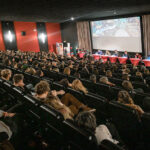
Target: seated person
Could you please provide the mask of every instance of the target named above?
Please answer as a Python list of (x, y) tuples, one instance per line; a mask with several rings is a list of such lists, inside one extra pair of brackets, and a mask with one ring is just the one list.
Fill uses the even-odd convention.
[[(92, 109), (88, 107), (79, 101), (72, 95), (68, 93), (66, 95), (65, 92), (63, 90), (59, 91), (54, 91), (56, 90), (51, 91), (49, 85), (46, 81), (40, 81), (35, 87), (35, 93), (36, 91), (35, 97), (46, 104), (53, 106), (55, 109), (59, 111), (63, 115), (65, 119), (73, 119), (74, 115), (77, 115), (80, 110), (82, 109), (84, 111), (92, 111)], [(61, 101), (58, 96), (59, 95), (64, 95), (61, 99)]]
[(12, 75), (12, 73), (10, 69), (3, 69), (1, 72), (1, 78), (4, 80), (9, 81)]
[(129, 52), (125, 51), (122, 57), (128, 57), (128, 53)]
[(93, 74), (90, 76), (90, 80), (92, 83), (96, 83), (97, 79), (96, 80), (96, 76), (97, 75)]
[(72, 87), (73, 89), (84, 93), (85, 94), (89, 93), (88, 92), (88, 90), (87, 90), (79, 79), (75, 79), (72, 83)]
[(113, 54), (113, 56), (118, 56), (118, 51), (116, 49)]
[(37, 70), (35, 75), (39, 77), (43, 77), (44, 75), (43, 71), (39, 69), (40, 70)]
[(31, 68), (28, 68), (24, 71), (27, 73), (32, 74), (30, 75), (35, 75), (36, 74), (36, 70), (34, 68), (30, 67)]
[(130, 92), (136, 93), (137, 92), (143, 93), (144, 92), (143, 89), (139, 88), (138, 89), (134, 89), (134, 88), (131, 82), (130, 81), (126, 81), (126, 80), (122, 82), (122, 87), (126, 90)]
[(123, 80), (125, 80), (129, 81), (130, 80), (130, 76), (127, 74), (123, 74), (122, 77)]
[(137, 76), (136, 81), (147, 83), (146, 82), (143, 78), (143, 74), (141, 72), (137, 71), (136, 74), (136, 78)]
[(144, 78), (149, 77), (150, 77), (150, 71), (147, 69), (145, 69), (144, 72)]
[(60, 84), (67, 88), (68, 87), (72, 87), (72, 85), (73, 84), (69, 83), (68, 79), (64, 78), (66, 79), (61, 79), (63, 80), (59, 81), (59, 85)]
[(103, 52), (101, 50), (97, 50), (99, 51), (95, 54), (102, 55), (103, 55)]
[(96, 122), (96, 118), (93, 113), (87, 112), (82, 112), (78, 114), (75, 120), (75, 121), (79, 127), (80, 127), (95, 134), (98, 144), (99, 146), (103, 140), (108, 140), (114, 143), (114, 144), (118, 144), (120, 142), (115, 139), (113, 139), (111, 134), (109, 130), (106, 125), (102, 124), (102, 125), (97, 126)]
[(112, 77), (112, 73), (111, 70), (107, 70), (106, 72), (106, 76), (111, 78)]
[(102, 83), (112, 86), (115, 86), (115, 84), (114, 84), (110, 82), (109, 82), (107, 77), (103, 76), (104, 77), (101, 77), (99, 81)]
[(143, 57), (138, 53), (136, 53), (135, 58), (137, 58), (141, 59)]
[(70, 76), (71, 71), (70, 68), (71, 67), (66, 67), (63, 72), (64, 74)]
[(105, 55), (110, 56), (111, 56), (111, 53), (107, 50), (106, 49)]
[(24, 76), (21, 74), (15, 74), (13, 77), (13, 82), (14, 86), (19, 87), (22, 89), (24, 89), (24, 85), (25, 85), (23, 81), (24, 80)]
[(31, 84), (25, 85), (24, 82), (24, 76), (21, 74), (15, 74), (13, 77), (13, 85), (21, 89), (22, 91), (27, 92), (28, 92), (32, 90), (33, 92), (33, 85)]
[(119, 102), (134, 109), (138, 112), (139, 118), (144, 112), (140, 106), (134, 104), (134, 102), (127, 91), (123, 90), (124, 91), (120, 91), (118, 94), (118, 102)]
[[(9, 126), (7, 126), (4, 122), (0, 121), (0, 135), (1, 139), (3, 135), (6, 139), (8, 139), (9, 140), (12, 136), (12, 132)], [(6, 118), (4, 117), (12, 117), (16, 114), (12, 113), (5, 112), (1, 110), (0, 110), (0, 119), (2, 117)]]

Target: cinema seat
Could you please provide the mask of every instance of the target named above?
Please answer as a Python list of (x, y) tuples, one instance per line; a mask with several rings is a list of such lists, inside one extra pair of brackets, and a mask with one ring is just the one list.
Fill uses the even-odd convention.
[(92, 150), (97, 150), (99, 149), (95, 135), (94, 135), (90, 132), (84, 130), (76, 126), (73, 122), (69, 120), (65, 120), (64, 122), (63, 120), (63, 125), (62, 125), (65, 132), (65, 140), (69, 141), (68, 142), (68, 146), (69, 144), (70, 146), (75, 148), (77, 150), (89, 150), (94, 149)]
[(115, 101), (111, 101), (109, 104), (109, 114), (112, 121), (116, 127), (120, 135), (124, 141), (128, 143), (132, 143), (134, 144), (138, 142), (140, 140), (141, 136), (141, 126), (140, 121), (137, 114), (136, 110), (133, 109), (129, 107), (119, 103)]
[(150, 114), (148, 113), (144, 113), (141, 118), (142, 124), (143, 138), (147, 149), (150, 149), (150, 137), (149, 139), (150, 135)]
[(115, 144), (108, 140), (103, 140), (100, 145), (99, 148), (100, 146), (100, 150), (125, 150), (125, 149), (116, 144)]

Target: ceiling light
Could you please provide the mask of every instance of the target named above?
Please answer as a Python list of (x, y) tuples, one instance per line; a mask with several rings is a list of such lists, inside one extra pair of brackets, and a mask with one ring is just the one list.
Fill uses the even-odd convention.
[(7, 38), (11, 43), (13, 40), (13, 36), (10, 30), (9, 30), (7, 34)]
[(74, 17), (71, 17), (72, 22), (74, 19)]
[(44, 33), (41, 33), (39, 36), (39, 37), (43, 43), (45, 43), (45, 39), (46, 37)]

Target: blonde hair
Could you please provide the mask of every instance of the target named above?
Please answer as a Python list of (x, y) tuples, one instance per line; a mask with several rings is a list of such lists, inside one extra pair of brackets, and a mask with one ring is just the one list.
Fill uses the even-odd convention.
[(108, 78), (104, 76), (102, 77), (101, 77), (99, 81), (102, 83), (107, 84), (108, 80)]
[(32, 74), (30, 75), (35, 75), (36, 74), (36, 70), (34, 68), (30, 67), (31, 68), (28, 68), (24, 71), (27, 73)]
[(142, 77), (142, 73), (138, 71), (136, 73), (137, 78), (138, 77)]
[(75, 79), (72, 83), (72, 88), (78, 91), (81, 91), (85, 94), (89, 93), (88, 92), (88, 90), (84, 87), (82, 83), (79, 79)]
[(108, 77), (112, 77), (112, 72), (109, 70), (106, 71), (106, 76)]
[(118, 102), (122, 103), (123, 104), (134, 104), (134, 103), (133, 99), (132, 99), (127, 91), (123, 90), (119, 92), (118, 95)]
[(69, 76), (70, 74), (70, 69), (71, 68), (67, 67), (65, 68), (63, 73)]
[(123, 81), (122, 86), (127, 90), (133, 90), (133, 87), (131, 82), (129, 81), (125, 81), (127, 80)]
[(7, 79), (10, 74), (10, 78), (12, 73), (10, 69), (3, 69), (1, 72), (1, 77), (5, 79)]

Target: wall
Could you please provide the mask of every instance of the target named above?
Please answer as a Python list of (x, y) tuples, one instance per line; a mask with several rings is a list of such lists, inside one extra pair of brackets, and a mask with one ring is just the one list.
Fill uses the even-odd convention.
[(60, 24), (56, 23), (47, 23), (45, 24), (46, 26), (46, 30), (47, 34), (48, 44), (49, 51), (51, 51), (51, 52), (56, 50), (56, 42), (62, 42), (61, 37), (61, 35)]
[[(0, 50), (4, 50), (8, 48), (9, 46), (9, 49), (14, 49), (14, 44), (16, 47), (15, 49), (18, 49), (22, 51), (30, 51), (39, 52), (40, 50), (45, 50), (45, 48), (44, 44), (41, 48), (40, 42), (41, 42), (39, 38), (38, 39), (38, 34), (40, 34), (37, 27), (38, 27), (38, 23), (34, 22), (20, 22), (16, 21), (12, 22), (6, 22), (4, 21), (0, 23)], [(45, 30), (44, 34), (46, 34), (47, 39), (45, 43), (47, 46), (47, 50), (51, 51), (55, 51), (56, 49), (56, 42), (62, 42), (61, 39), (61, 37), (60, 24), (56, 23), (42, 23), (43, 25), (43, 29), (45, 26)], [(11, 28), (11, 32), (12, 32), (14, 41), (12, 42), (9, 41), (7, 36), (6, 38), (5, 36), (6, 34), (10, 29), (8, 28), (10, 25), (15, 27)], [(22, 32), (23, 31), (25, 31), (25, 35), (23, 37)], [(2, 25), (3, 23), (3, 27)], [(5, 41), (4, 40), (5, 37)], [(43, 48), (44, 46), (44, 49)]]
[(3, 40), (2, 27), (1, 22), (0, 25), (0, 50), (5, 50), (4, 40)]
[(71, 47), (75, 48), (78, 47), (78, 42), (77, 31), (76, 22), (68, 22), (66, 23), (61, 23), (61, 29), (62, 41), (66, 40), (67, 42), (71, 43)]
[[(17, 45), (19, 50), (24, 51), (33, 51), (38, 52), (40, 51), (37, 35), (36, 23), (34, 22), (14, 22), (14, 24), (16, 35)], [(21, 32), (24, 31), (26, 32), (26, 35), (24, 36), (21, 35)]]

